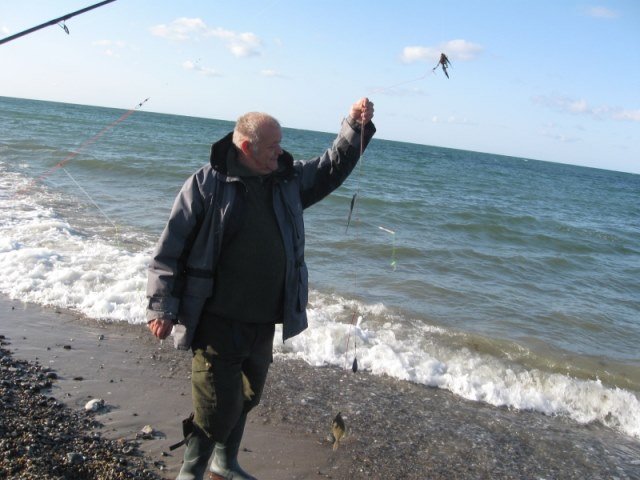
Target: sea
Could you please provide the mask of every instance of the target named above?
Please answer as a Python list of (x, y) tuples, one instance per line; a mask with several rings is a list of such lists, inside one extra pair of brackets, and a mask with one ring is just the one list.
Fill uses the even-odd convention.
[[(356, 359), (359, 370), (448, 390), (466, 399), (514, 409), (568, 417), (582, 424), (598, 423), (640, 440), (640, 175), (521, 158), (385, 140), (374, 138), (355, 171), (342, 187), (305, 213), (310, 280), (309, 329), (284, 343), (278, 329), (274, 349), (278, 356), (302, 359), (314, 366), (333, 366), (351, 370)], [(210, 144), (233, 129), (232, 122), (148, 112), (145, 105), (128, 110), (0, 97), (0, 294), (11, 299), (71, 310), (96, 321), (145, 323), (146, 271), (150, 255), (167, 219), (175, 197), (186, 178), (208, 161)], [(338, 129), (333, 134), (284, 127), (283, 147), (299, 160), (312, 159), (330, 146)], [(349, 225), (350, 203), (357, 195)]]

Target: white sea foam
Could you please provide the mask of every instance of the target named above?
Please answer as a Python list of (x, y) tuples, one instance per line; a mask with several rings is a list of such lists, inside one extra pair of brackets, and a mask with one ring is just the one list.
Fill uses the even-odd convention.
[[(640, 402), (634, 392), (606, 386), (597, 381), (586, 381), (507, 363), (495, 357), (464, 348), (454, 348), (447, 340), (451, 332), (392, 314), (381, 304), (363, 305), (354, 301), (313, 292), (308, 330), (284, 343), (275, 341), (276, 354), (300, 358), (312, 365), (334, 365), (349, 369), (356, 349), (359, 367), (377, 375), (384, 374), (400, 379), (446, 389), (464, 398), (517, 409), (539, 411), (551, 415), (566, 415), (581, 423), (600, 422), (640, 439)], [(128, 251), (115, 241), (76, 230), (53, 210), (36, 203), (29, 198), (10, 193), (19, 179), (7, 174), (0, 177), (0, 284), (0, 292), (13, 298), (36, 303), (74, 309), (92, 318), (144, 323), (146, 271), (150, 248), (135, 252)], [(353, 323), (352, 310), (362, 317)]]
[(20, 300), (76, 310), (90, 317), (108, 320), (121, 320), (136, 323), (144, 322), (144, 290), (146, 279), (146, 265), (149, 255), (149, 251), (133, 253), (107, 242), (96, 235), (91, 236), (74, 230), (66, 221), (58, 217), (52, 209), (40, 206), (21, 195), (10, 195), (2, 199), (0, 207), (2, 214), (0, 221), (0, 268), (4, 274), (0, 278), (0, 292)]
[[(364, 314), (364, 320), (355, 328), (349, 321), (341, 322), (345, 317), (345, 306), (354, 307), (354, 302), (318, 296), (309, 312), (309, 329), (284, 343), (276, 342), (276, 351), (282, 356), (300, 358), (312, 365), (333, 365), (349, 369), (356, 351), (359, 367), (378, 375), (385, 374), (395, 378), (445, 389), (467, 399), (516, 409), (537, 411), (550, 415), (565, 415), (580, 423), (600, 422), (633, 437), (640, 438), (640, 402), (636, 394), (627, 390), (605, 386), (599, 381), (589, 381), (506, 363), (498, 358), (462, 348), (447, 347), (447, 330), (413, 323), (407, 319), (395, 318), (380, 306), (357, 305), (358, 310)], [(357, 338), (357, 350), (354, 350), (352, 339), (347, 349), (347, 338)], [(367, 317), (376, 318), (370, 322)]]

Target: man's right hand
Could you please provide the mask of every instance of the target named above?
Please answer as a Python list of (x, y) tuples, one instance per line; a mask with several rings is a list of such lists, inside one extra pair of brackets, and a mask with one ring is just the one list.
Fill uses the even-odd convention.
[(174, 324), (171, 320), (167, 320), (159, 318), (152, 320), (148, 322), (148, 326), (152, 333), (158, 338), (162, 340), (166, 338), (171, 332)]
[(362, 125), (366, 125), (373, 118), (374, 112), (374, 104), (367, 97), (363, 97), (352, 105), (350, 110), (350, 114), (351, 118), (357, 122)]

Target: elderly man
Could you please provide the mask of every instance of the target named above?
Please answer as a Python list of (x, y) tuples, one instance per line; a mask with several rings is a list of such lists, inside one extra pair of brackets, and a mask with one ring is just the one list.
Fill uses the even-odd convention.
[(375, 132), (372, 103), (364, 97), (353, 104), (333, 145), (321, 156), (308, 161), (294, 161), (291, 155), (281, 148), (282, 130), (277, 120), (267, 114), (252, 112), (238, 118), (234, 131), (212, 145), (210, 161), (186, 181), (176, 199), (168, 222), (155, 249), (150, 265), (147, 292), (149, 299), (147, 315), (149, 328), (157, 338), (166, 338), (172, 331), (177, 348), (192, 349), (192, 392), (194, 409), (193, 432), (188, 441), (178, 480), (202, 479), (212, 454), (208, 478), (245, 480), (254, 478), (239, 467), (237, 458), (248, 412), (259, 403), (272, 357), (275, 324), (283, 323), (283, 341), (307, 328), (308, 271), (304, 260), (304, 233), (303, 210), (324, 198), (343, 183), (358, 161), (362, 146), (366, 146)]

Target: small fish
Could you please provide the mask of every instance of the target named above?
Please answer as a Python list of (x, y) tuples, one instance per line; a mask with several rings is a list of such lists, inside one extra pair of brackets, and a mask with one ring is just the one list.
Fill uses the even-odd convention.
[(357, 372), (358, 368), (357, 358), (354, 357), (354, 358), (352, 366), (352, 372), (355, 373)]
[(349, 213), (348, 216), (347, 223), (345, 231), (345, 233), (347, 233), (350, 223), (352, 215), (354, 208), (357, 192), (355, 192), (351, 200)]
[(439, 66), (442, 66), (442, 69), (448, 79), (449, 77), (447, 70), (447, 68), (452, 65), (451, 64), (447, 56), (443, 53), (442, 52), (438, 63), (431, 71), (435, 71)]
[(345, 424), (340, 412), (335, 416), (332, 422), (332, 432), (334, 440), (333, 446), (333, 450), (336, 451), (339, 445), (339, 441), (344, 437), (346, 429)]

